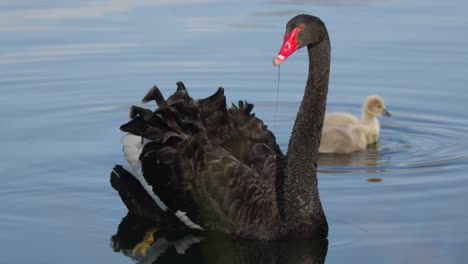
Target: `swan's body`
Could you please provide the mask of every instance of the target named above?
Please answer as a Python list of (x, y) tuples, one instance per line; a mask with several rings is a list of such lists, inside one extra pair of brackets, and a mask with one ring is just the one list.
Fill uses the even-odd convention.
[(385, 109), (385, 105), (383, 100), (380, 96), (375, 95), (367, 97), (363, 105), (361, 119), (347, 113), (333, 113), (326, 115), (322, 135), (322, 139), (319, 151), (321, 153), (349, 153), (361, 150), (366, 148), (366, 146), (375, 142), (379, 139), (380, 131), (380, 124), (377, 117), (381, 115), (390, 116), (390, 113)]
[(351, 114), (347, 113), (330, 113), (325, 116), (324, 125), (324, 127), (329, 126), (334, 126), (347, 127), (355, 125), (361, 124), (361, 120), (355, 116)]
[(213, 96), (200, 100), (195, 100), (190, 97), (184, 85), (180, 81), (175, 93), (165, 100), (158, 88), (153, 87), (144, 98), (143, 103), (154, 99), (159, 107), (154, 111), (133, 106), (130, 115), (132, 120), (120, 128), (130, 134), (124, 138), (124, 153), (134, 171), (130, 172), (117, 165), (111, 176), (111, 182), (130, 211), (137, 214), (159, 219), (164, 218), (177, 219), (191, 229), (213, 229), (245, 238), (262, 239), (296, 239), (325, 238), (328, 233), (328, 226), (319, 197), (316, 173), (316, 165), (325, 110), (330, 66), (330, 46), (328, 34), (324, 24), (319, 18), (307, 15), (298, 15), (289, 22), (286, 29), (285, 42), (274, 62), (277, 66), (297, 49), (307, 45), (309, 57), (309, 75), (304, 95), (295, 123), (286, 156), (282, 153), (273, 135), (262, 122), (251, 113), (253, 105), (246, 102), (227, 108), (223, 88), (219, 89)]

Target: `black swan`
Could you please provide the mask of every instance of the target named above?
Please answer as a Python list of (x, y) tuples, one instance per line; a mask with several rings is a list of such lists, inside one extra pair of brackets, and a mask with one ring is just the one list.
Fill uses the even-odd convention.
[(158, 220), (167, 219), (184, 224), (192, 229), (207, 230), (216, 230), (239, 237), (264, 240), (293, 239), (322, 239), (328, 236), (328, 226), (319, 196), (316, 172), (318, 155), (326, 105), (330, 65), (330, 42), (326, 27), (318, 17), (303, 14), (294, 17), (287, 23), (283, 46), (272, 62), (277, 66), (299, 48), (308, 47), (309, 73), (304, 95), (296, 119), (289, 143), (287, 155), (283, 155), (274, 137), (261, 120), (251, 113), (253, 105), (242, 101), (228, 109), (222, 87), (209, 98), (195, 100), (190, 97), (183, 83), (177, 83), (177, 91), (166, 100), (155, 85), (143, 99), (143, 104), (154, 99), (159, 107), (154, 111), (134, 106), (130, 110), (131, 121), (121, 126), (121, 130), (128, 133), (122, 140), (125, 155), (132, 169), (131, 173), (118, 164), (111, 173), (111, 184), (117, 191), (130, 212)]

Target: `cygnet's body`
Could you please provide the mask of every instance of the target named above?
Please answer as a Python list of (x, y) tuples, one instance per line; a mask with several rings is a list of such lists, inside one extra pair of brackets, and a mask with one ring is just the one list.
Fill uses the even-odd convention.
[(383, 99), (379, 96), (373, 95), (367, 97), (363, 105), (363, 109), (361, 119), (347, 113), (333, 113), (326, 115), (322, 134), (321, 144), (319, 150), (320, 153), (349, 153), (364, 149), (368, 144), (372, 144), (378, 140), (380, 132), (380, 124), (377, 117), (381, 115), (387, 116), (391, 116), (389, 112), (385, 109), (385, 105)]

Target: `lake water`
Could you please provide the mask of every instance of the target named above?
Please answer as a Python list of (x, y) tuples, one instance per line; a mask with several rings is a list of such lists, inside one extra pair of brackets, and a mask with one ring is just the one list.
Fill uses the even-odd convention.
[[(0, 2), (0, 104), (1, 130), (0, 245), (1, 263), (131, 263), (137, 261), (164, 263), (464, 263), (468, 257), (468, 121), (466, 85), (468, 81), (468, 2), (460, 0), (439, 1), (431, 0), (346, 0), (237, 1), (191, 0), (157, 1), (89, 0), (76, 2), (7, 0)], [(126, 164), (121, 151), (119, 126), (128, 120), (128, 106), (138, 103), (152, 85), (157, 84), (166, 95), (174, 91), (176, 81), (183, 80), (194, 98), (206, 97), (223, 85), (229, 102), (246, 99), (255, 104), (254, 111), (274, 130), (281, 147), (285, 150), (306, 79), (307, 61), (304, 51), (299, 51), (282, 65), (278, 110), (275, 115), (277, 69), (270, 64), (280, 47), (286, 22), (299, 12), (318, 15), (327, 25), (332, 42), (332, 61), (328, 111), (346, 111), (359, 115), (364, 98), (370, 94), (381, 94), (394, 118), (380, 118), (382, 131), (379, 143), (362, 152), (347, 156), (333, 155), (322, 156), (319, 165), (319, 185), (321, 197), (330, 226), (328, 244), (311, 242), (267, 243), (234, 240), (219, 234), (206, 234), (187, 238), (185, 254), (177, 254), (174, 240), (168, 245), (163, 237), (157, 237), (145, 257), (133, 250), (152, 223), (126, 216), (127, 210), (108, 182), (113, 164)]]

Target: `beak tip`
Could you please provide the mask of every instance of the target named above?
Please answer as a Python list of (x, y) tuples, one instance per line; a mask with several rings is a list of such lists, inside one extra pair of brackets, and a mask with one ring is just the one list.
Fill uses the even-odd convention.
[(273, 59), (273, 65), (275, 66), (279, 66), (280, 65), (282, 61), (280, 60), (276, 57)]
[(382, 114), (383, 115), (387, 117), (392, 117), (391, 113), (387, 110), (385, 108)]
[(279, 66), (282, 62), (286, 60), (286, 57), (280, 54), (278, 54), (273, 60), (273, 65), (275, 66)]

